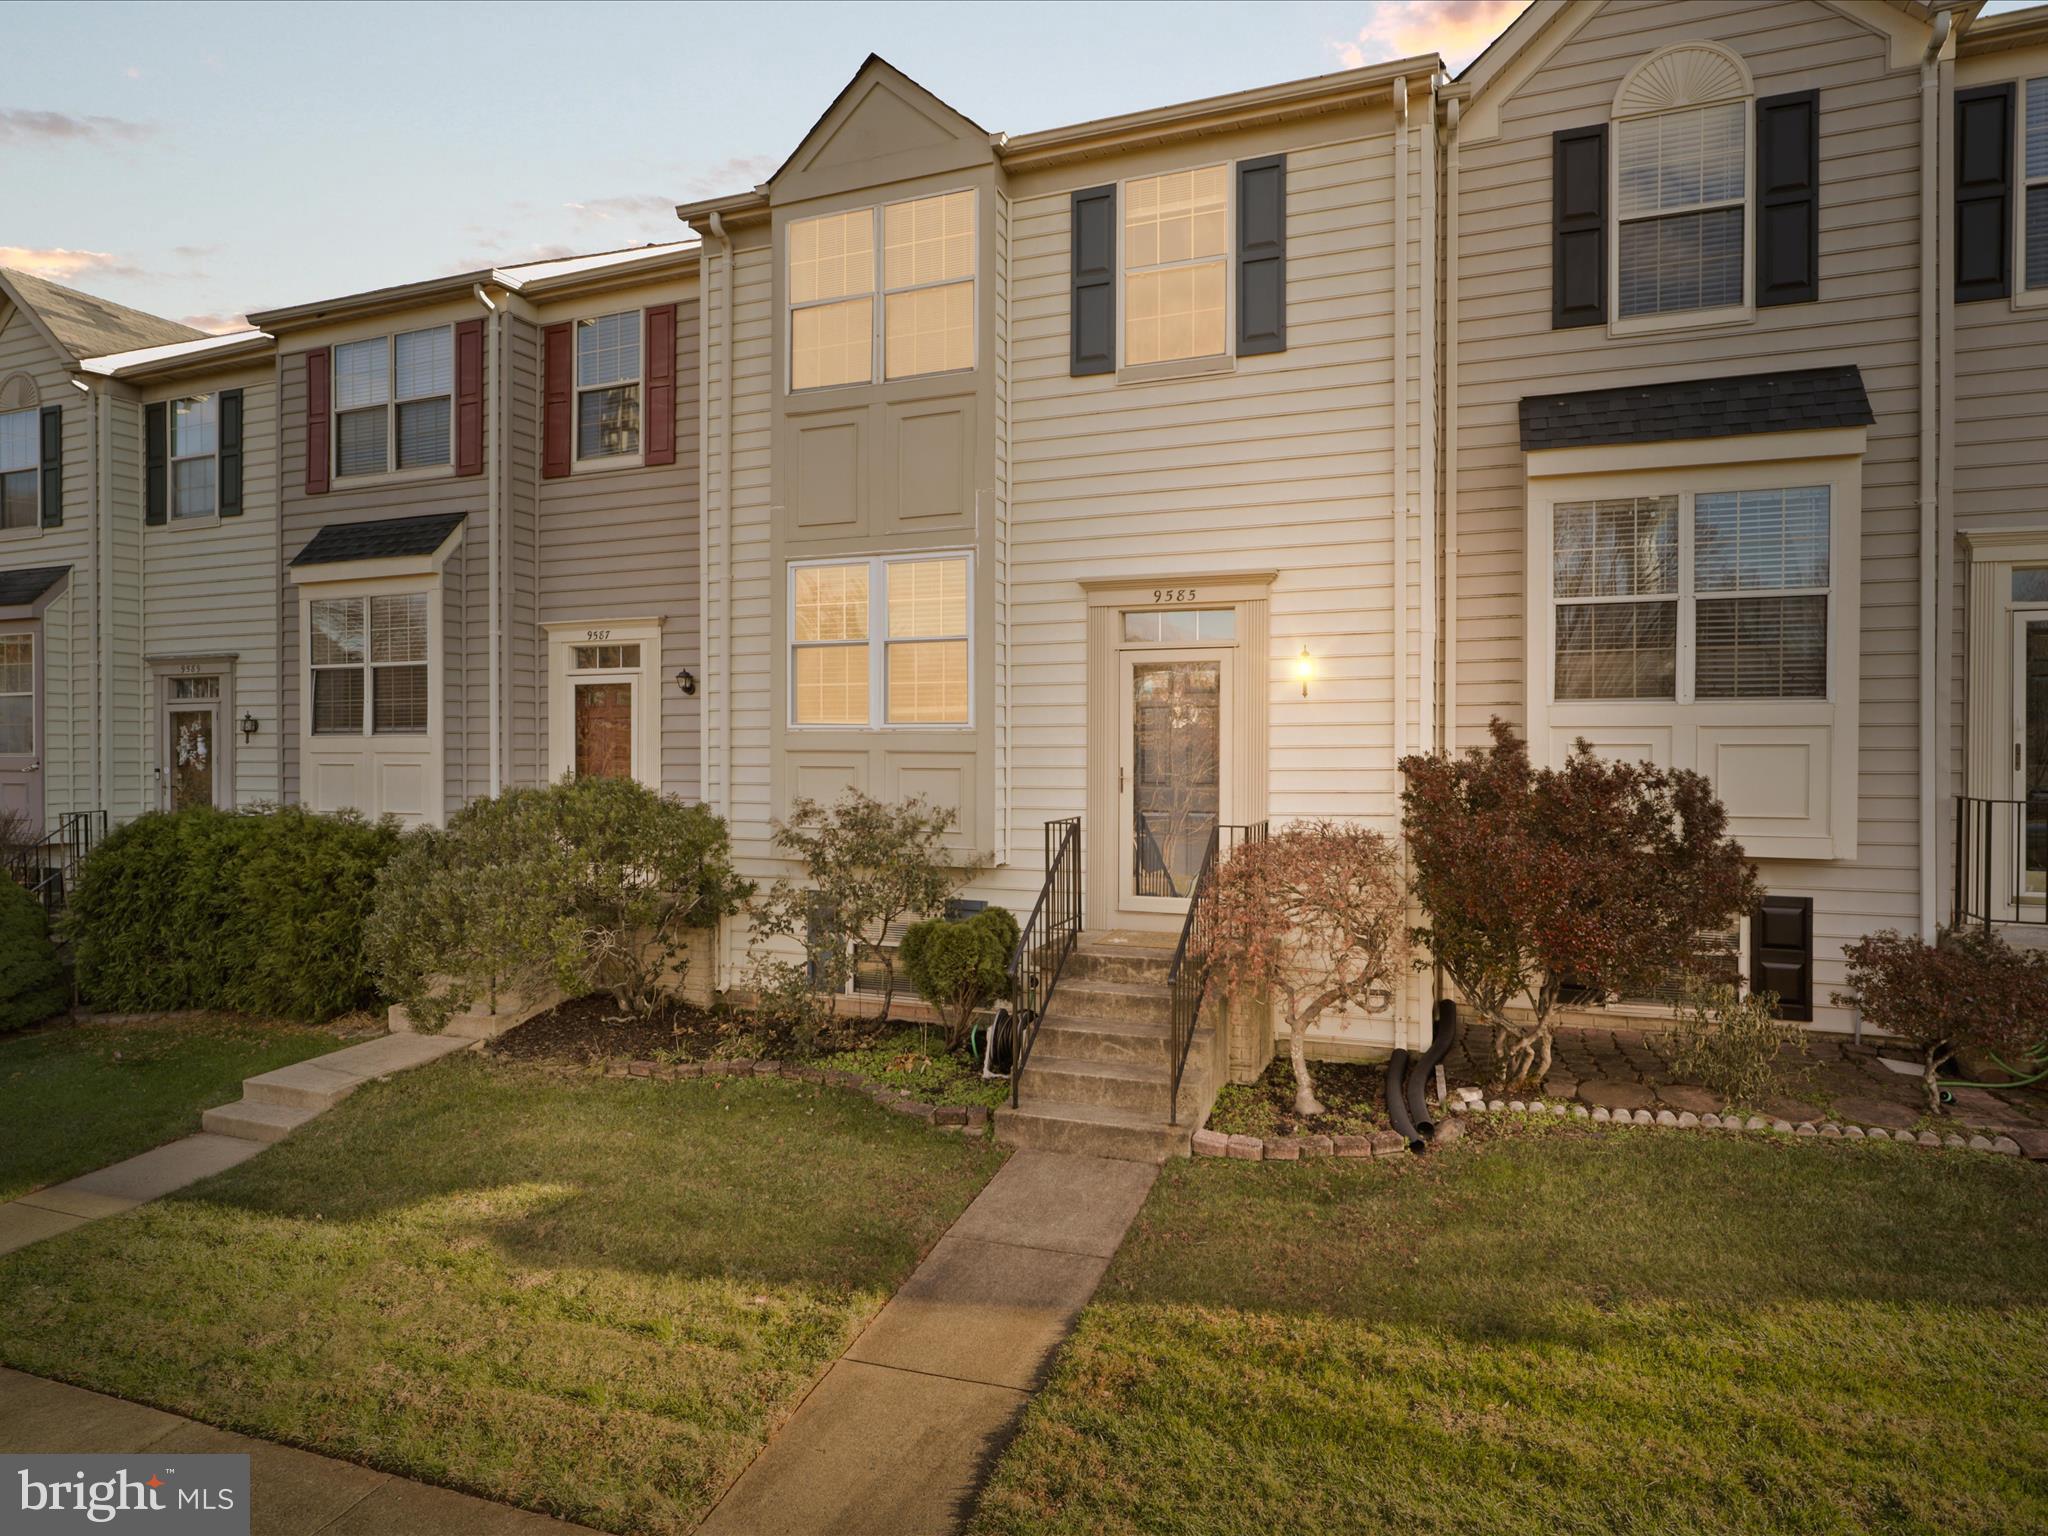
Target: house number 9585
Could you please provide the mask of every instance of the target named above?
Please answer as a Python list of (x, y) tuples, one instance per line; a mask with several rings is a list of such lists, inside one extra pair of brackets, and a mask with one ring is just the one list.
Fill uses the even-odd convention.
[(1196, 589), (1188, 588), (1154, 588), (1152, 600), (1156, 603), (1180, 603), (1196, 601)]

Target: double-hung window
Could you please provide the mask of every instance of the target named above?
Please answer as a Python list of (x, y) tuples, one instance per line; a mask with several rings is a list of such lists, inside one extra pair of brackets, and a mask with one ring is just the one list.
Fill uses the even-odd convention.
[(1553, 696), (1558, 701), (1826, 699), (1832, 530), (1829, 486), (1808, 486), (1562, 502), (1552, 508), (1552, 594), (1555, 606)]
[(34, 636), (28, 633), (0, 634), (0, 754), (27, 755), (35, 750), (34, 727)]
[(427, 733), (429, 722), (429, 650), (427, 593), (316, 599), (309, 604), (312, 729), (314, 735), (410, 735)]
[(1124, 188), (1123, 253), (1125, 312), (1123, 363), (1128, 366), (1223, 356), (1229, 352), (1227, 303), (1229, 286), (1229, 166), (1218, 165), (1129, 181)]
[(795, 221), (788, 228), (786, 277), (790, 344), (790, 388), (805, 390), (968, 370), (976, 365), (977, 194), (965, 190)]
[(1617, 287), (1621, 319), (1695, 311), (1738, 308), (1745, 303), (1748, 100), (1737, 100), (1625, 119), (1616, 124)]
[(2048, 76), (2026, 81), (2021, 165), (2024, 182), (2022, 266), (2025, 290), (2048, 290)]
[(634, 309), (579, 322), (576, 333), (576, 454), (581, 461), (641, 452), (640, 423), (642, 364), (642, 313)]
[(0, 531), (38, 527), (39, 517), (40, 440), (38, 410), (30, 409), (0, 413)]
[(170, 515), (173, 520), (211, 518), (218, 512), (218, 397), (212, 394), (172, 401), (169, 414), (170, 494)]
[(971, 559), (965, 554), (918, 555), (799, 564), (791, 567), (791, 723), (798, 726), (963, 726), (971, 723)]
[(445, 465), (450, 462), (453, 379), (453, 328), (445, 326), (340, 344), (333, 351), (336, 475), (349, 476)]

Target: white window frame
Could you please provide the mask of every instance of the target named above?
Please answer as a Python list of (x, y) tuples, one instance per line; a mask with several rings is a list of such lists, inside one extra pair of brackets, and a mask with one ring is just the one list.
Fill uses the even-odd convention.
[[(456, 419), (455, 415), (456, 371), (454, 327), (452, 321), (375, 335), (353, 336), (331, 344), (329, 363), (329, 448), (332, 479), (356, 486), (375, 483), (380, 477), (401, 476), (408, 478), (452, 475), (456, 456)], [(336, 369), (341, 348), (381, 338), (386, 344), (386, 398), (380, 407), (386, 412), (386, 450), (384, 469), (345, 473), (341, 468), (340, 417), (379, 409), (379, 405), (341, 407)], [(449, 454), (444, 463), (398, 467), (397, 407), (402, 404), (446, 398), (449, 402)], [(442, 394), (399, 396), (396, 355), (399, 337), (438, 331), (448, 332), (451, 364), (449, 393)]]
[[(1861, 482), (1865, 429), (1846, 428), (1687, 442), (1541, 450), (1529, 454), (1526, 545), (1529, 608), (1525, 678), (1531, 754), (1538, 764), (1560, 763), (1580, 737), (1605, 754), (1715, 774), (1715, 763), (1775, 752), (1806, 764), (1805, 814), (1751, 813), (1728, 791), (1732, 833), (1755, 858), (1848, 859), (1856, 854), (1861, 670)], [(1691, 497), (1702, 491), (1760, 490), (1825, 485), (1830, 493), (1827, 691), (1822, 698), (1694, 698), (1696, 605), (1693, 593)], [(1648, 700), (1559, 700), (1555, 696), (1556, 597), (1553, 590), (1553, 512), (1560, 503), (1654, 495), (1681, 497), (1677, 698)], [(1708, 600), (1743, 594), (1711, 592)]]
[[(166, 400), (166, 511), (164, 527), (203, 527), (219, 523), (220, 517), (219, 433), (219, 390), (209, 394), (178, 396)], [(181, 517), (178, 511), (177, 468), (178, 464), (211, 458), (215, 466), (213, 508), (208, 513)], [(177, 454), (177, 410), (180, 405), (207, 400), (214, 402), (214, 449), (204, 454)]]
[[(645, 307), (608, 311), (579, 318), (572, 323), (572, 371), (573, 375), (571, 429), (572, 470), (586, 470), (642, 467), (645, 462), (647, 427), (646, 403), (647, 335)], [(622, 387), (630, 383), (635, 391), (640, 409), (637, 447), (630, 452), (584, 455), (581, 449), (581, 398), (587, 393)], [(587, 386), (582, 382), (580, 340), (584, 327), (623, 314), (633, 315), (639, 355), (639, 368), (631, 380), (619, 380), (609, 384)]]
[[(1621, 104), (1642, 64), (1624, 81), (1611, 114), (1607, 160), (1607, 254), (1608, 334), (1618, 336), (1741, 324), (1755, 319), (1756, 163), (1755, 91), (1744, 63), (1727, 48), (1686, 42), (1661, 51), (1643, 63), (1653, 63), (1661, 55), (1709, 46), (1731, 60), (1744, 81), (1745, 92), (1647, 110), (1624, 110)], [(1630, 125), (1645, 123), (1677, 112), (1740, 103), (1743, 138), (1741, 159), (1744, 191), (1741, 200), (1722, 200), (1671, 213), (1638, 215), (1623, 220), (1620, 195), (1621, 138)], [(1621, 232), (1625, 225), (1739, 206), (1744, 211), (1740, 247), (1742, 263), (1742, 296), (1739, 304), (1625, 317), (1621, 313)]]
[[(658, 793), (662, 788), (661, 738), (664, 709), (661, 641), (665, 622), (660, 618), (643, 618), (552, 621), (542, 626), (547, 636), (549, 659), (549, 760), (551, 777), (560, 780), (574, 771), (574, 687), (578, 682), (626, 680), (634, 683), (632, 778)], [(634, 667), (582, 669), (575, 665), (575, 649), (591, 645), (639, 645), (641, 661)]]
[(0, 527), (0, 539), (30, 537), (41, 531), (41, 492), (42, 488), (41, 435), (40, 406), (31, 405), (0, 414), (8, 416), (21, 415), (29, 418), (34, 461), (31, 465), (15, 470), (7, 470), (4, 474), (26, 473), (33, 477), (32, 492), (32, 516), (27, 524), (14, 528)]
[[(1117, 271), (1116, 354), (1119, 379), (1167, 378), (1235, 369), (1237, 282), (1236, 161), (1227, 160), (1162, 170), (1118, 180), (1115, 230)], [(1125, 358), (1129, 314), (1128, 278), (1132, 270), (1129, 264), (1125, 222), (1129, 201), (1129, 189), (1133, 182), (1154, 180), (1181, 170), (1200, 171), (1219, 168), (1224, 172), (1225, 249), (1220, 257), (1204, 257), (1147, 266), (1137, 270), (1147, 274), (1221, 261), (1224, 269), (1224, 351), (1215, 354), (1130, 365)]]
[[(789, 561), (785, 581), (784, 664), (786, 704), (784, 714), (787, 729), (806, 732), (973, 732), (977, 717), (976, 567), (973, 550), (957, 548), (891, 552), (867, 557), (854, 554)], [(967, 644), (967, 719), (957, 722), (890, 722), (887, 718), (887, 607), (888, 601), (887, 566), (937, 559), (963, 559), (966, 563), (967, 626), (965, 636), (926, 636), (896, 643), (934, 642), (964, 638)], [(867, 723), (802, 723), (796, 717), (795, 655), (799, 649), (864, 644), (868, 646), (869, 716)], [(795, 637), (796, 579), (798, 570), (862, 565), (869, 569), (868, 632), (865, 640), (798, 642)]]
[(22, 752), (5, 754), (9, 756), (35, 756), (40, 748), (38, 693), (39, 674), (38, 638), (36, 629), (0, 628), (0, 641), (24, 640), (29, 648), (29, 687), (26, 693), (9, 690), (0, 696), (9, 698), (26, 697), (29, 701), (29, 746)]
[[(432, 592), (416, 588), (401, 590), (315, 592), (306, 599), (305, 704), (308, 733), (325, 742), (361, 738), (379, 741), (421, 741), (434, 736), (437, 710), (436, 686), (438, 678), (438, 607)], [(378, 599), (422, 598), (427, 634), (427, 655), (422, 662), (377, 663), (373, 658), (370, 608)], [(374, 725), (376, 674), (380, 667), (413, 667), (426, 666), (427, 721), (420, 730), (378, 731)], [(363, 658), (360, 662), (316, 664), (311, 655), (311, 606), (323, 602), (354, 602), (363, 604)], [(314, 724), (315, 676), (322, 671), (359, 671), (363, 676), (362, 707), (358, 731), (322, 732)]]
[(2037, 190), (2048, 199), (2048, 164), (2037, 174), (2031, 174), (2027, 161), (2027, 122), (2029, 97), (2037, 86), (2048, 97), (2048, 73), (2030, 77), (2022, 77), (2016, 84), (2014, 119), (2015, 206), (2013, 210), (2012, 305), (2016, 310), (2048, 306), (2048, 285), (2029, 287), (2027, 281), (2028, 259), (2028, 204), (2031, 193)]
[[(975, 372), (980, 367), (982, 228), (979, 191), (972, 187), (953, 187), (886, 201), (866, 208), (871, 224), (873, 267), (872, 284), (868, 292), (800, 302), (789, 299), (789, 243), (786, 229), (780, 259), (779, 285), (783, 297), (785, 394), (811, 396), (835, 390), (911, 384), (919, 380), (957, 376)], [(975, 265), (972, 275), (892, 288), (886, 286), (886, 210), (964, 193), (971, 198)], [(886, 309), (889, 296), (963, 284), (970, 286), (970, 311), (973, 316), (971, 361), (965, 368), (910, 374), (893, 379), (886, 377)], [(871, 301), (871, 344), (869, 378), (836, 384), (796, 387), (794, 380), (794, 316), (798, 311), (857, 301), (864, 296)], [(811, 217), (836, 217), (863, 210), (843, 209)], [(793, 220), (789, 229), (809, 220)]]

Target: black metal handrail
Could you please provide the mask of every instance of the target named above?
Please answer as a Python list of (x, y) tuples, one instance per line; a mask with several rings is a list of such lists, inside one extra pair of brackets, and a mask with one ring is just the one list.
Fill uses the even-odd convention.
[(1023, 1070), (1065, 963), (1077, 945), (1082, 926), (1081, 819), (1077, 816), (1044, 823), (1045, 880), (1009, 962), (1010, 993), (1017, 1031), (1010, 1072), (1012, 1108), (1018, 1105)]
[(1262, 821), (1249, 824), (1218, 824), (1211, 832), (1200, 869), (1191, 891), (1187, 914), (1169, 972), (1170, 1010), (1169, 1058), (1171, 1067), (1169, 1122), (1177, 1124), (1180, 1090), (1207, 986), (1208, 970), (1204, 953), (1213, 918), (1215, 873), (1225, 859), (1246, 843), (1266, 841), (1269, 823)]
[(6, 875), (24, 887), (52, 916), (65, 905), (79, 865), (107, 832), (107, 814), (104, 810), (62, 813), (56, 826), (36, 841), (5, 849)]
[[(1958, 796), (1956, 802), (1956, 841), (1951, 926), (1980, 923), (1988, 933), (1994, 922), (2048, 925), (2048, 804), (2012, 799)], [(2042, 874), (2043, 888), (2037, 891), (2027, 888), (2029, 868)], [(2030, 850), (2029, 843), (2038, 837), (2039, 846)]]

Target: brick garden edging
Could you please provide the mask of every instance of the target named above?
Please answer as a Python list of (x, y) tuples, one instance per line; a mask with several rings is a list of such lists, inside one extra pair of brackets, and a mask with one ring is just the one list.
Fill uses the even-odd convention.
[(986, 1105), (936, 1105), (916, 1100), (909, 1092), (843, 1069), (828, 1069), (771, 1059), (737, 1059), (659, 1064), (650, 1060), (610, 1061), (600, 1071), (606, 1077), (636, 1077), (667, 1081), (715, 1077), (774, 1077), (859, 1091), (885, 1108), (939, 1129), (972, 1133), (986, 1129), (991, 1113)]
[[(1901, 1131), (1832, 1122), (1813, 1123), (1709, 1113), (1604, 1109), (1553, 1101), (1468, 1100), (1454, 1097), (1445, 1107), (1452, 1116), (1474, 1113), (1530, 1113), (1602, 1124), (1769, 1133), (1830, 1139), (1891, 1141), (1935, 1149), (1978, 1151), (2013, 1157), (2024, 1155), (2021, 1145), (2010, 1137)], [(1409, 1144), (1391, 1129), (1366, 1136), (1320, 1135), (1263, 1138), (1204, 1129), (1193, 1133), (1192, 1155), (1259, 1161), (1289, 1161), (1330, 1156), (1356, 1158), (1401, 1156)], [(1462, 1130), (1456, 1118), (1438, 1123), (1436, 1141), (1456, 1140)]]

